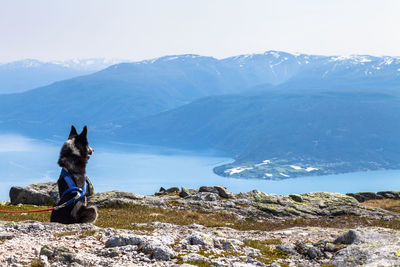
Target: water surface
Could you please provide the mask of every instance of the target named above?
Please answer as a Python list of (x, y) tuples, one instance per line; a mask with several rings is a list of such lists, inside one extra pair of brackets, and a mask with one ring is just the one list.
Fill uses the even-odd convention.
[[(226, 178), (218, 176), (212, 172), (213, 167), (233, 161), (229, 158), (220, 156), (214, 152), (198, 153), (184, 151), (132, 146), (121, 150), (114, 146), (110, 147), (95, 147), (95, 152), (88, 164), (87, 173), (94, 185), (97, 192), (116, 190), (130, 191), (142, 194), (151, 194), (158, 191), (160, 187), (184, 186), (188, 188), (197, 188), (204, 185), (223, 185), (233, 192), (246, 192), (255, 189), (270, 193), (282, 194), (301, 193), (317, 191), (336, 192), (345, 193), (350, 192), (392, 190), (400, 190), (400, 170), (375, 171), (323, 176), (306, 177), (276, 181), (249, 179)], [(14, 185), (26, 185), (39, 182), (56, 181), (59, 175), (60, 169), (57, 165), (58, 155), (62, 142), (42, 142), (20, 136), (0, 135), (0, 200), (8, 200), (9, 188)]]

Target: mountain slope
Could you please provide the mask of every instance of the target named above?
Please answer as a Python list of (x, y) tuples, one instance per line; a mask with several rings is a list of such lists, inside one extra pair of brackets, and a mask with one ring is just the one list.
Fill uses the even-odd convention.
[(108, 61), (101, 59), (94, 59), (76, 60), (52, 62), (43, 62), (31, 59), (17, 61), (3, 64), (0, 64), (0, 94), (7, 93), (16, 93), (25, 91), (50, 84), (56, 81), (64, 80), (98, 71), (110, 65), (116, 61)]
[(312, 166), (312, 164), (340, 164), (343, 171), (353, 170), (385, 168), (400, 167), (400, 95), (394, 91), (370, 90), (308, 90), (280, 91), (272, 90), (258, 94), (236, 95), (212, 97), (199, 100), (174, 110), (163, 113), (144, 120), (139, 120), (121, 129), (121, 135), (136, 142), (187, 148), (215, 148), (225, 151), (234, 156), (238, 163), (249, 162), (259, 162), (273, 158)]
[[(87, 123), (94, 133), (102, 133), (111, 139), (117, 130), (133, 121), (187, 104), (200, 98), (217, 95), (237, 94), (247, 92), (262, 92), (273, 88), (277, 91), (294, 91), (306, 88), (315, 90), (362, 89), (397, 89), (400, 76), (400, 59), (393, 57), (377, 57), (365, 56), (335, 57), (304, 55), (294, 55), (282, 52), (269, 51), (263, 54), (238, 56), (220, 60), (210, 57), (191, 55), (168, 56), (139, 62), (118, 64), (92, 74), (58, 82), (26, 92), (18, 94), (0, 95), (0, 131), (17, 131), (27, 135), (38, 135), (42, 137), (62, 133), (73, 123), (80, 125)], [(248, 116), (246, 108), (242, 108), (243, 114), (237, 114), (236, 117)], [(235, 144), (237, 137), (232, 137), (231, 143)], [(242, 96), (231, 101), (242, 101)], [(209, 110), (219, 109), (209, 105)], [(237, 105), (251, 105), (245, 102)]]

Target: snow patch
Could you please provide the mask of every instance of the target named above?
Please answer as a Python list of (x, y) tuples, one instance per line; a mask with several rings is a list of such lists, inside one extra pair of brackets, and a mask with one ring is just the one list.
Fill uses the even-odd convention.
[(317, 168), (309, 167), (308, 166), (305, 170), (308, 172), (314, 171), (315, 170), (319, 170)]
[(296, 170), (302, 170), (303, 168), (299, 166), (294, 165), (290, 165), (290, 167)]
[(269, 160), (264, 160), (263, 162), (256, 164), (255, 165), (255, 166), (259, 166), (264, 165), (271, 163), (271, 161)]
[(250, 167), (235, 167), (237, 168), (228, 169), (223, 172), (225, 173), (229, 173), (229, 175), (236, 174), (236, 173), (240, 173), (246, 170), (250, 170), (254, 168)]
[(279, 174), (285, 177), (290, 177), (290, 176), (283, 173), (281, 173)]

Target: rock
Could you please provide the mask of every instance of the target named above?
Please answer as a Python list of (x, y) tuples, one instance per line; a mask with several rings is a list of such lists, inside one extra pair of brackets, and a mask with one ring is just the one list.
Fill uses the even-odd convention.
[(126, 234), (128, 235), (123, 235), (113, 236), (106, 241), (105, 246), (107, 248), (113, 247), (117, 247), (131, 245), (139, 245), (141, 244), (146, 240), (142, 238), (144, 237), (134, 235), (130, 235)]
[[(293, 201), (293, 196), (279, 196), (272, 194), (267, 194), (256, 190), (251, 192), (250, 198), (253, 200), (257, 208), (266, 213), (271, 217), (304, 217), (327, 216), (352, 215), (370, 217), (391, 217), (395, 216), (390, 212), (365, 206), (361, 204), (353, 197), (337, 193), (317, 192), (301, 194), (295, 197), (298, 201)], [(301, 202), (298, 202), (300, 198), (301, 196)]]
[(168, 260), (175, 256), (175, 253), (168, 245), (173, 243), (175, 241), (170, 237), (154, 237), (126, 234), (124, 235), (120, 235), (111, 237), (106, 241), (105, 246), (107, 248), (134, 245), (138, 246), (138, 249), (144, 253), (150, 255), (153, 259), (158, 260)]
[(363, 202), (369, 200), (382, 199), (382, 196), (378, 195), (373, 192), (360, 192), (358, 193), (347, 193), (346, 195), (353, 197), (359, 202)]
[[(390, 230), (381, 228), (369, 228), (365, 229), (357, 229), (356, 231), (352, 230), (353, 234), (350, 234), (354, 237), (347, 239), (352, 242), (346, 247), (338, 251), (334, 256), (329, 263), (336, 266), (399, 266), (400, 262), (400, 242), (398, 236)], [(350, 236), (349, 231), (346, 234)]]
[(295, 245), (291, 243), (286, 243), (278, 245), (277, 244), (276, 248), (291, 255), (296, 255), (298, 254), (296, 250), (296, 245)]
[(187, 196), (185, 199), (195, 200), (200, 201), (217, 201), (218, 199), (218, 194), (214, 193), (204, 192), (199, 192), (199, 193), (192, 195)]
[(218, 190), (216, 188), (208, 186), (202, 186), (199, 188), (199, 192), (205, 192), (214, 193), (218, 194)]
[(307, 254), (310, 259), (314, 259), (323, 255), (323, 253), (321, 251), (314, 247), (310, 247), (307, 252)]
[(214, 241), (211, 236), (200, 232), (196, 232), (188, 236), (184, 239), (184, 242), (190, 245), (199, 245), (203, 247), (204, 248), (210, 248), (214, 246)]
[(226, 187), (220, 186), (214, 186), (214, 187), (217, 191), (219, 196), (223, 198), (229, 199), (234, 197), (232, 193), (227, 190)]
[(298, 202), (303, 202), (303, 200), (301, 196), (302, 195), (296, 194), (291, 194), (290, 196), (289, 194), (289, 199), (290, 197), (293, 201)]
[(185, 187), (183, 186), (182, 185), (181, 190), (179, 193), (179, 196), (183, 198), (189, 196), (190, 194), (189, 190)]
[(336, 244), (329, 242), (328, 241), (325, 245), (324, 250), (328, 252), (336, 252), (340, 249), (339, 248)]
[(59, 198), (58, 193), (58, 189), (57, 184), (52, 182), (32, 184), (28, 186), (24, 187), (15, 186), (11, 188), (9, 193), (11, 204), (15, 205), (18, 204), (44, 205), (53, 205), (58, 202)]
[(166, 190), (164, 191), (168, 194), (175, 193), (178, 193), (180, 191), (178, 187), (172, 187), (170, 188), (169, 188)]
[(389, 199), (400, 199), (400, 191), (380, 191), (382, 192), (377, 192), (377, 195), (382, 196), (382, 198)]
[(0, 233), (0, 241), (3, 240), (9, 240), (15, 237), (15, 235), (10, 233)]
[(73, 262), (77, 255), (68, 248), (63, 246), (57, 247), (49, 245), (46, 245), (42, 247), (40, 251), (40, 255), (44, 255), (48, 258), (53, 258), (58, 261)]
[[(193, 262), (199, 264), (209, 262), (209, 261), (210, 260), (205, 257), (196, 253), (190, 253), (181, 257), (184, 262)], [(192, 266), (194, 265), (189, 265)]]
[(154, 195), (156, 196), (160, 196), (168, 194), (167, 193), (165, 188), (161, 187), (159, 190), (159, 192), (156, 192)]
[(108, 191), (110, 192), (96, 193), (94, 194), (88, 198), (88, 204), (90, 205), (94, 205), (101, 208), (105, 207), (112, 208), (117, 208), (132, 204), (136, 200), (141, 200), (145, 198), (144, 196), (137, 194), (129, 192), (115, 191)]
[(155, 240), (150, 240), (152, 241), (147, 241), (142, 244), (140, 248), (144, 253), (151, 255), (151, 259), (152, 258), (156, 260), (168, 260), (174, 257), (175, 253), (171, 248), (164, 244), (160, 242)]
[(334, 244), (351, 244), (359, 240), (359, 235), (356, 231), (352, 230), (349, 230), (349, 231), (343, 234), (337, 238), (334, 242)]
[(215, 238), (214, 239), (214, 246), (217, 248), (225, 250), (231, 250), (235, 251), (239, 248), (245, 244), (241, 241), (236, 239)]

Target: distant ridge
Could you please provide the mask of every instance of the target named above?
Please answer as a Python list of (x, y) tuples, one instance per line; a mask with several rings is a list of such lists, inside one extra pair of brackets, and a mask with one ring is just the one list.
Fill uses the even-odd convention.
[[(48, 137), (63, 135), (71, 124), (88, 125), (95, 140), (124, 140), (136, 143), (152, 144), (183, 148), (215, 148), (225, 151), (237, 160), (236, 164), (245, 164), (239, 169), (228, 165), (238, 176), (264, 168), (260, 163), (272, 159), (276, 162), (285, 161), (287, 166), (297, 166), (293, 170), (303, 170), (326, 169), (325, 173), (375, 169), (400, 168), (400, 114), (400, 58), (359, 55), (345, 57), (292, 54), (276, 51), (268, 51), (262, 54), (242, 55), (219, 60), (214, 58), (195, 55), (175, 55), (137, 62), (115, 64), (95, 73), (58, 82), (19, 94), (0, 95), (0, 131), (18, 132), (29, 136)], [(298, 174), (287, 173), (283, 170), (275, 171), (283, 177), (291, 177)]]
[(47, 85), (57, 81), (63, 80), (87, 74), (101, 70), (113, 64), (121, 62), (120, 60), (111, 60), (94, 58), (92, 59), (77, 59), (62, 61), (57, 61), (45, 62), (33, 59), (27, 59), (5, 63), (0, 63), (0, 94), (5, 93), (16, 93), (26, 91), (41, 86)]

